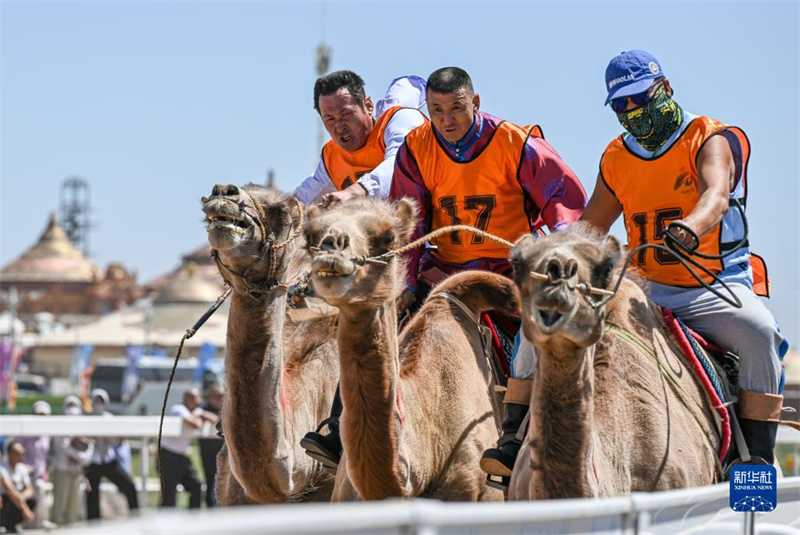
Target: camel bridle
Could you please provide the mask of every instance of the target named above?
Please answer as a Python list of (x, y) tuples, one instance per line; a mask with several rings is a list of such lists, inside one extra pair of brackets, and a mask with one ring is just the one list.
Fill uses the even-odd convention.
[[(301, 234), (304, 215), (304, 208), (302, 203), (294, 197), (290, 198), (295, 204), (299, 212), (299, 222), (296, 227), (292, 223), (291, 209), (287, 218), (289, 233), (285, 240), (278, 242), (274, 229), (266, 226), (266, 214), (262, 206), (243, 188), (239, 193), (249, 199), (256, 212), (256, 217), (248, 214), (258, 227), (261, 233), (259, 251), (241, 273), (234, 270), (225, 264), (221, 259), (217, 250), (212, 248), (211, 256), (220, 270), (221, 275), (226, 285), (233, 288), (231, 277), (238, 278), (249, 295), (254, 299), (278, 289), (287, 290), (289, 285), (278, 280), (276, 276), (278, 251), (286, 247)], [(250, 271), (268, 255), (268, 268), (265, 280), (258, 282), (254, 282), (249, 279)], [(247, 214), (247, 207), (246, 203), (242, 210)], [(227, 272), (227, 277), (222, 271)]]

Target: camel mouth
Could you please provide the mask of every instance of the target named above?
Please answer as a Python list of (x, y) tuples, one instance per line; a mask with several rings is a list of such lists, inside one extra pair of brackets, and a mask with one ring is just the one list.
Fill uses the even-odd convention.
[(540, 309), (536, 312), (538, 312), (540, 320), (543, 325), (547, 327), (553, 327), (564, 315), (554, 309), (548, 310)]
[(550, 307), (546, 308), (534, 306), (530, 317), (532, 321), (539, 329), (544, 334), (552, 334), (559, 330), (568, 322), (573, 313), (566, 313), (561, 311), (556, 308)]
[(343, 278), (350, 277), (355, 274), (358, 266), (348, 258), (338, 255), (328, 254), (330, 255), (316, 256), (312, 262), (311, 269), (312, 275), (317, 278), (332, 278), (330, 277)]
[(232, 214), (223, 214), (207, 215), (207, 230), (225, 229), (235, 233), (245, 234), (250, 229), (252, 225), (248, 218)]

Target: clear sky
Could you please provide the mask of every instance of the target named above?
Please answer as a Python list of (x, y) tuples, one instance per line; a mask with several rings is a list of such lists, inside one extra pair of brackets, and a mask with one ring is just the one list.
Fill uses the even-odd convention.
[(604, 70), (609, 59), (620, 51), (642, 47), (658, 57), (683, 108), (743, 127), (752, 142), (748, 206), (752, 248), (767, 259), (775, 295), (768, 303), (796, 348), (800, 337), (798, 106), (798, 2), (556, 2), (329, 2), (245, 2), (1, 2), (0, 7), (0, 264), (6, 265), (31, 245), (44, 228), (48, 213), (58, 208), (60, 181), (71, 174), (90, 180), (95, 228), (91, 236), (92, 258), (102, 266), (115, 259), (137, 270), (142, 282), (176, 266), (181, 254), (205, 242), (199, 199), (216, 183), (262, 182), (267, 168), (275, 168), (279, 186), (290, 191), (316, 166), (316, 115), (312, 107), (314, 50), (323, 35), (333, 50), (331, 69), (354, 69), (366, 80), (368, 93), (379, 99), (392, 77), (413, 73), (426, 77), (434, 69), (452, 64), (466, 69), (472, 76), (484, 110), (514, 122), (542, 124), (546, 137), (592, 192), (601, 153), (620, 128), (612, 112), (604, 106)]

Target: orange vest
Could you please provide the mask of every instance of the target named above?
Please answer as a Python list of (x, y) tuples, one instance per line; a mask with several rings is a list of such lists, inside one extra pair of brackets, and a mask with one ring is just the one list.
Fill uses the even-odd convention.
[[(632, 153), (625, 145), (621, 135), (611, 142), (602, 156), (600, 167), (601, 177), (622, 205), (629, 248), (645, 243), (661, 243), (663, 234), (672, 221), (684, 218), (693, 210), (699, 200), (697, 158), (699, 152), (709, 138), (718, 133), (727, 132), (738, 140), (739, 149), (735, 152), (736, 176), (741, 178), (742, 183), (737, 182), (736, 189), (740, 187), (742, 201), (746, 194), (746, 170), (750, 149), (749, 143), (743, 131), (706, 117), (696, 117), (666, 152), (652, 159), (644, 159)], [(646, 278), (658, 283), (677, 286), (699, 286), (699, 284), (673, 256), (658, 250), (646, 249), (638, 253), (633, 260)], [(718, 255), (726, 250), (725, 244), (721, 243), (721, 224), (700, 238), (697, 251), (705, 254)], [(715, 274), (723, 269), (723, 260), (709, 260), (692, 257)], [(706, 282), (712, 282), (712, 277), (700, 273)]]
[(370, 172), (384, 161), (386, 148), (384, 138), (385, 129), (395, 113), (404, 108), (397, 106), (388, 109), (377, 119), (364, 145), (355, 152), (348, 152), (343, 149), (332, 140), (328, 141), (324, 146), (322, 152), (322, 160), (330, 178), (337, 190), (341, 191), (352, 185), (363, 175)]
[[(472, 226), (512, 242), (532, 230), (524, 206), (524, 194), (517, 175), (524, 146), (529, 136), (543, 138), (541, 129), (537, 126), (523, 128), (508, 122), (500, 122), (484, 150), (468, 162), (456, 162), (442, 149), (430, 122), (418, 127), (407, 136), (406, 143), (418, 166), (426, 187), (431, 196), (431, 230), (457, 224)], [(445, 262), (462, 264), (479, 258), (508, 258), (509, 252), (506, 247), (479, 236), (464, 232), (453, 232), (430, 241), (439, 248), (432, 253)]]

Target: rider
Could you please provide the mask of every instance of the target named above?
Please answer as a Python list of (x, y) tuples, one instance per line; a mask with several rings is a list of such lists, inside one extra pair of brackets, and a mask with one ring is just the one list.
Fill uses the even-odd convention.
[[(770, 312), (754, 293), (750, 254), (745, 234), (744, 205), (750, 144), (743, 131), (705, 116), (697, 116), (683, 110), (672, 98), (673, 90), (657, 59), (645, 51), (633, 50), (613, 57), (606, 70), (607, 99), (625, 132), (610, 143), (602, 156), (595, 190), (581, 218), (606, 233), (621, 213), (624, 217), (629, 246), (660, 242), (666, 232), (688, 248), (709, 255), (731, 254), (722, 260), (694, 258), (729, 286), (741, 302), (741, 309), (726, 303), (695, 281), (676, 259), (663, 251), (645, 248), (634, 260), (642, 275), (650, 281), (650, 297), (659, 305), (670, 309), (692, 329), (740, 357), (738, 408), (739, 422), (751, 454), (772, 465), (776, 433), (783, 397), (781, 359), (789, 347)], [(712, 276), (705, 276), (705, 282), (713, 282)]]
[[(455, 66), (434, 71), (427, 80), (427, 102), (431, 121), (411, 132), (397, 154), (390, 198), (411, 197), (420, 205), (419, 221), (412, 239), (449, 225), (460, 224), (472, 226), (511, 241), (546, 225), (553, 232), (578, 219), (586, 203), (586, 194), (579, 180), (543, 136), (539, 126), (522, 127), (480, 111), (480, 96), (474, 92), (472, 81), (465, 71)], [(467, 232), (453, 232), (430, 241), (435, 247), (423, 252), (417, 248), (408, 253), (407, 287), (399, 299), (400, 314), (412, 304), (420, 305), (432, 286), (448, 275), (462, 270), (477, 269), (492, 271), (510, 277), (512, 272), (507, 248)], [(492, 475), (509, 476), (521, 443), (514, 438), (529, 408), (533, 369), (533, 351), (529, 343), (518, 343), (505, 396), (506, 417), (502, 425), (504, 433), (496, 447), (486, 451), (481, 461), (482, 468)]]
[(314, 105), (331, 139), (323, 148), (320, 161), (314, 173), (303, 181), (295, 191), (295, 197), (307, 205), (318, 201), (326, 206), (352, 198), (370, 195), (384, 198), (388, 195), (394, 164), (395, 154), (410, 131), (425, 122), (425, 116), (418, 110), (425, 105), (425, 81), (418, 76), (410, 75), (393, 80), (384, 98), (374, 105), (370, 97), (366, 95), (362, 78), (352, 71), (342, 70), (317, 78), (314, 89)]
[[(388, 195), (394, 167), (395, 155), (410, 131), (426, 122), (426, 117), (418, 110), (425, 105), (425, 80), (413, 75), (398, 78), (392, 81), (385, 96), (374, 107), (370, 97), (365, 95), (364, 82), (355, 72), (345, 70), (331, 73), (316, 80), (314, 91), (314, 104), (331, 139), (325, 144), (315, 173), (307, 178), (295, 191), (295, 198), (306, 204), (317, 202), (327, 207), (351, 198), (369, 195), (384, 198)], [(330, 469), (338, 464), (342, 449), (337, 422), (342, 410), (340, 394), (337, 386), (330, 417), (322, 422), (316, 431), (307, 433), (300, 443), (309, 455)], [(327, 436), (318, 432), (326, 425), (331, 430)]]

